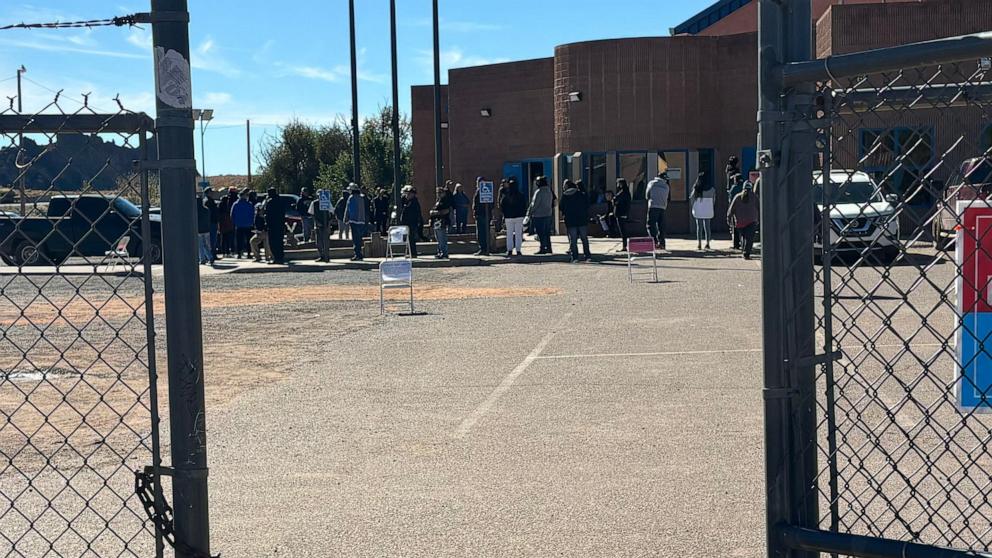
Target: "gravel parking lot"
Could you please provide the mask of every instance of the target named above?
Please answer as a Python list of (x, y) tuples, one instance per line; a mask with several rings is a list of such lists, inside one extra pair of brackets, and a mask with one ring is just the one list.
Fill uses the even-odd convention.
[[(674, 252), (663, 257), (660, 282), (628, 282), (626, 264), (619, 260), (590, 264), (540, 263), (418, 270), (418, 316), (379, 315), (376, 273), (365, 271), (211, 275), (203, 279), (213, 551), (235, 556), (760, 556), (764, 546), (759, 261), (745, 261), (720, 251), (704, 254)], [(911, 285), (920, 270), (904, 265), (892, 271), (892, 284)], [(898, 312), (892, 331), (919, 330), (919, 316)], [(926, 272), (935, 283), (950, 284), (954, 266), (937, 264)], [(857, 359), (857, 334), (840, 340), (850, 359)], [(864, 294), (851, 284), (850, 312), (864, 306)], [(885, 384), (881, 399), (897, 407), (898, 388)], [(935, 302), (933, 289), (917, 289), (917, 306)], [(889, 291), (874, 290), (879, 305), (892, 304)], [(934, 343), (933, 335), (913, 340), (922, 352)], [(912, 407), (896, 408), (903, 421), (915, 420)], [(868, 332), (878, 315), (857, 322)], [(941, 323), (939, 307), (930, 323)]]

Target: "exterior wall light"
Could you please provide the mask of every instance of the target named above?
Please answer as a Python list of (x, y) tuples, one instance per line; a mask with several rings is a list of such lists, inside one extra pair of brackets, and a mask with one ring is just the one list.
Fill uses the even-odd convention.
[(570, 103), (571, 102), (581, 102), (582, 98), (582, 96), (581, 92), (575, 91), (577, 92), (571, 92), (568, 94)]
[(480, 110), (480, 115), (485, 118), (488, 118), (492, 117), (492, 109), (488, 108), (484, 108)]

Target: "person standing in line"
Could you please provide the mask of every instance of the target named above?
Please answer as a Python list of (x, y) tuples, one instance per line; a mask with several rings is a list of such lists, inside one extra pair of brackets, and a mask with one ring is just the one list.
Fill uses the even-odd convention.
[(239, 198), (237, 189), (232, 187), (228, 190), (228, 194), (223, 198), (219, 207), (220, 215), (221, 250), (225, 256), (229, 256), (234, 253), (235, 243), (235, 227), (231, 215), (231, 210)]
[[(728, 201), (732, 202), (738, 195), (744, 191), (745, 183), (744, 176), (738, 173), (732, 177), (728, 191)], [(742, 249), (740, 231), (734, 229), (732, 230), (733, 236), (733, 249), (738, 250)]]
[(540, 243), (538, 255), (548, 255), (553, 254), (551, 240), (555, 199), (547, 177), (540, 176), (535, 179), (535, 192), (527, 211), (527, 216), (531, 221)]
[[(738, 175), (741, 175), (740, 163), (739, 159), (736, 155), (732, 155), (728, 159), (725, 169), (725, 180), (726, 190), (729, 192), (733, 187)], [(733, 200), (731, 196), (730, 200)]]
[(618, 178), (616, 184), (616, 192), (613, 199), (613, 220), (622, 239), (622, 248), (621, 252), (627, 252), (628, 248), (628, 227), (629, 215), (631, 204), (631, 197), (627, 181), (623, 178)]
[(439, 187), (436, 191), (437, 200), (435, 206), (430, 212), (431, 226), (435, 232), (435, 236), (437, 240), (438, 251), (435, 257), (438, 259), (449, 259), (448, 246), (448, 232), (451, 221), (453, 209), (453, 196), (448, 190)]
[(509, 178), (505, 190), (501, 191), (499, 205), (505, 221), (507, 249), (507, 257), (512, 256), (515, 250), (517, 256), (522, 256), (523, 228), (523, 223), (527, 210), (527, 204), (526, 197), (520, 192), (516, 178)]
[(248, 190), (246, 189), (241, 192), (239, 199), (234, 204), (231, 209), (231, 218), (235, 229), (236, 257), (241, 260), (243, 252), (248, 258), (251, 255), (250, 244), (251, 231), (254, 224), (254, 207), (248, 200)]
[(489, 243), (490, 221), (492, 213), (493, 203), (481, 203), (481, 184), (485, 181), (485, 177), (478, 177), (476, 183), (476, 191), (472, 201), (473, 213), (476, 220), (478, 250), (474, 255), (479, 255), (486, 256), (490, 255)]
[(270, 263), (281, 265), (286, 264), (284, 248), (286, 226), (285, 222), (287, 210), (285, 201), (278, 193), (275, 188), (269, 188), (264, 211), (270, 249)]
[(730, 205), (727, 215), (728, 225), (738, 231), (741, 239), (744, 260), (749, 260), (752, 252), (754, 237), (758, 224), (760, 210), (757, 196), (753, 194), (751, 187), (747, 187), (734, 198)]
[(198, 197), (197, 210), (198, 242), (198, 252), (200, 265), (205, 265), (212, 264), (214, 259), (212, 248), (210, 242), (210, 236), (211, 225), (210, 212), (203, 200)]
[(319, 256), (316, 261), (326, 263), (330, 262), (330, 237), (331, 233), (330, 229), (332, 214), (330, 210), (320, 208), (320, 203), (319, 199), (314, 199), (310, 204), (307, 212), (313, 219), (315, 241)]
[(351, 188), (357, 186), (353, 183), (350, 183), (347, 188), (342, 191), (341, 197), (337, 202), (334, 209), (335, 218), (336, 218), (338, 226), (338, 239), (342, 240), (350, 237), (350, 231), (345, 221), (345, 213)]
[(498, 188), (495, 193), (495, 199), (496, 203), (492, 206), (493, 211), (492, 218), (492, 225), (497, 236), (504, 230), (504, 217), (500, 205), (500, 201), (504, 196), (508, 188), (508, 182), (505, 178), (500, 181)]
[(312, 237), (314, 222), (313, 216), (309, 214), (309, 210), (314, 198), (312, 191), (309, 187), (305, 187), (300, 191), (300, 196), (296, 204), (295, 210), (301, 217), (303, 242), (309, 242)]
[(218, 202), (213, 198), (213, 189), (207, 186), (203, 193), (203, 204), (208, 210), (210, 217), (210, 244), (212, 255), (211, 264), (220, 256), (219, 249), (219, 234), (220, 214)]
[(661, 172), (648, 184), (646, 194), (648, 205), (648, 228), (650, 236), (654, 238), (656, 248), (660, 250), (666, 250), (666, 214), (671, 192), (670, 183), (666, 172)]
[(711, 250), (712, 231), (711, 222), (715, 214), (716, 189), (710, 185), (704, 172), (700, 172), (693, 186), (691, 196), (692, 214), (696, 222), (697, 240), (697, 250), (703, 250), (703, 241), (705, 238), (705, 250)]
[(269, 261), (273, 260), (271, 247), (268, 240), (268, 232), (265, 219), (265, 209), (263, 201), (255, 204), (254, 235), (250, 241), (250, 247), (255, 262), (262, 262), (262, 256), (261, 251), (264, 249), (266, 257)]
[(455, 213), (455, 234), (467, 234), (467, 229), (469, 212), (471, 205), (471, 201), (464, 192), (462, 184), (458, 183), (455, 187), (452, 201)]
[(419, 201), (416, 196), (416, 191), (411, 185), (405, 185), (401, 191), (402, 195), (399, 219), (400, 224), (409, 227), (409, 232), (408, 239), (412, 258), (418, 258), (417, 244), (418, 236), (423, 224), (423, 219), (422, 210)]
[(364, 259), (363, 250), (363, 245), (367, 222), (368, 222), (368, 206), (367, 199), (357, 184), (352, 183), (351, 188), (351, 194), (348, 199), (345, 214), (345, 223), (350, 229), (355, 254), (351, 261), (361, 261)]
[(386, 236), (389, 228), (390, 196), (384, 188), (379, 188), (374, 203), (374, 209), (375, 221), (377, 226), (377, 230), (381, 236)]
[(570, 252), (570, 263), (579, 263), (578, 243), (581, 238), (583, 249), (583, 261), (590, 261), (592, 256), (588, 236), (589, 210), (590, 206), (588, 195), (570, 180), (566, 180), (563, 185), (563, 193), (560, 208), (563, 214), (569, 240)]

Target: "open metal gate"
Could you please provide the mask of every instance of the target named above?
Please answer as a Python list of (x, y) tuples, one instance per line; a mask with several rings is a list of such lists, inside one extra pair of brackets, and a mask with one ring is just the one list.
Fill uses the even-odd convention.
[(761, 106), (759, 111), (763, 258), (768, 555), (782, 557), (831, 555), (879, 558), (988, 556), (992, 543), (992, 367), (992, 87), (992, 33), (812, 60), (810, 0), (760, 1)]
[(98, 114), (86, 105), (67, 113), (65, 100), (57, 96), (41, 115), (21, 115), (11, 108), (0, 113), (0, 155), (4, 160), (4, 182), (13, 186), (0, 194), (0, 257), (6, 264), (0, 268), (0, 552), (5, 556), (163, 556), (163, 529), (157, 529), (145, 507), (163, 509), (155, 340), (155, 305), (153, 266), (162, 259), (161, 221), (152, 213), (151, 192), (159, 181), (145, 169), (155, 124), (148, 116), (121, 110), (112, 114)]

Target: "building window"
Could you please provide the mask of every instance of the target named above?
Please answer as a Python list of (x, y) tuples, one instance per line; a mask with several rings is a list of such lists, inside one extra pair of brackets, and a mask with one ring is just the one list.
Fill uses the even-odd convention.
[(608, 175), (607, 168), (607, 155), (600, 153), (584, 155), (584, 162), (583, 179), (590, 192), (603, 192), (607, 190)]
[(631, 190), (631, 193), (634, 200), (641, 200), (645, 199), (645, 195), (647, 182), (647, 160), (648, 156), (646, 152), (638, 153), (621, 153), (618, 158), (619, 168), (618, 176), (626, 179)]
[[(862, 170), (875, 174), (884, 189), (898, 195), (909, 203), (927, 204), (933, 201), (926, 193), (928, 189), (918, 187), (921, 180), (935, 161), (934, 132), (932, 128), (892, 128), (890, 129), (860, 129), (859, 156)], [(907, 193), (912, 198), (906, 200)]]

